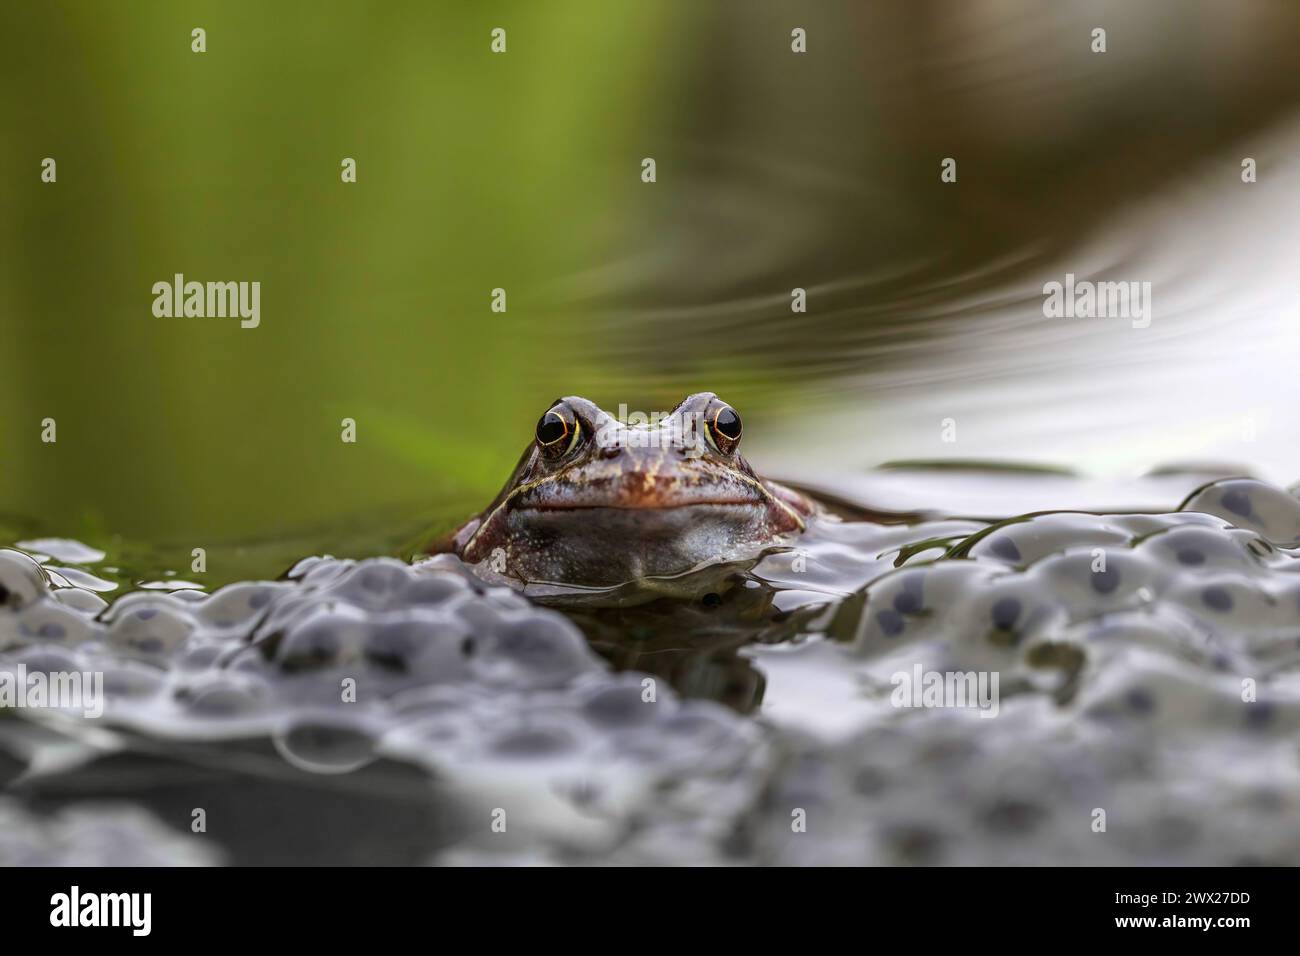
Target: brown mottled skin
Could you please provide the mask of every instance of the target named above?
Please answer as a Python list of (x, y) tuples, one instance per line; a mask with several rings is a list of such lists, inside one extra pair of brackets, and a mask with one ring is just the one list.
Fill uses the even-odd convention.
[(659, 422), (644, 426), (626, 426), (594, 404), (578, 396), (561, 399), (547, 412), (509, 480), (489, 506), (457, 532), (448, 547), (464, 560), (508, 581), (557, 583), (586, 587), (608, 587), (643, 578), (677, 575), (705, 565), (754, 556), (802, 531), (815, 506), (800, 493), (758, 477), (739, 453), (740, 416), (710, 392), (690, 396)]

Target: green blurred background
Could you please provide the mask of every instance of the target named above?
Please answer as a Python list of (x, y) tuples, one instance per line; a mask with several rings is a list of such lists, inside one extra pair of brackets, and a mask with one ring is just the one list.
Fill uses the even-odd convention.
[[(592, 224), (633, 199), (635, 103), (646, 108), (654, 52), (673, 17), (628, 3), (617, 17), (596, 16), (594, 4), (88, 3), (5, 5), (4, 313), (0, 495), (9, 511), (36, 515), (65, 534), (87, 523), (138, 537), (228, 534), (316, 522), (338, 512), (457, 496), (467, 503), (498, 482), (557, 383), (581, 377), (584, 355), (555, 345), (556, 304), (544, 287), (555, 276), (592, 258)], [(261, 280), (262, 325), (245, 331), (233, 320), (153, 317), (151, 285), (176, 272), (204, 280)], [(45, 155), (58, 160), (58, 184), (42, 185), (32, 173)], [(489, 31), (508, 27), (508, 54), (490, 55)], [(39, 443), (39, 422), (48, 415), (58, 422), (57, 444)], [(489, 313), (490, 289), (508, 290), (508, 314)], [(339, 441), (344, 416), (358, 420), (356, 445)], [(355, 186), (339, 180), (344, 156), (359, 163)], [(191, 53), (190, 30), (207, 30), (207, 53)]]
[[(512, 2), (3, 2), (0, 100), (0, 508), (16, 533), (128, 539), (187, 551), (219, 542), (308, 539), (311, 548), (367, 549), (358, 527), (395, 541), (415, 527), (446, 527), (497, 490), (551, 398), (579, 392), (610, 408), (666, 409), (690, 390), (715, 389), (743, 409), (758, 458), (830, 468), (939, 453), (928, 425), (885, 434), (913, 388), (932, 389), (979, 366), (953, 333), (1011, 303), (1032, 303), (1038, 272), (1184, 170), (1214, 164), (1234, 187), (1241, 141), (1284, 124), (1300, 102), (1295, 56), (1300, 7), (1287, 2), (1199, 3), (917, 2), (823, 3), (567, 0)], [(195, 281), (261, 281), (261, 327), (244, 331), (236, 319), (154, 318), (151, 285), (178, 272)], [(1012, 416), (962, 453), (1026, 459), (1044, 444)], [(960, 156), (958, 187), (939, 185), (939, 159)], [(1111, 48), (1103, 58), (1088, 49), (1092, 25), (1106, 24)], [(810, 289), (810, 314), (789, 313), (791, 287)], [(809, 54), (790, 53), (790, 29), (808, 29)], [(508, 53), (490, 53), (490, 30), (508, 29)], [(658, 183), (639, 181), (643, 156), (658, 160)], [(45, 156), (58, 160), (58, 184), (39, 181)], [(508, 313), (489, 311), (492, 288), (507, 289)], [(340, 182), (342, 158), (357, 159), (358, 183)], [(341, 418), (357, 420), (358, 442), (340, 442)], [(57, 444), (39, 441), (44, 417), (57, 419)], [(207, 30), (207, 53), (190, 52), (192, 28)], [(1130, 278), (1162, 277), (1168, 270), (1143, 265)], [(1134, 250), (1114, 245), (1114, 262), (1136, 261)], [(1063, 412), (1090, 421), (1084, 405)]]

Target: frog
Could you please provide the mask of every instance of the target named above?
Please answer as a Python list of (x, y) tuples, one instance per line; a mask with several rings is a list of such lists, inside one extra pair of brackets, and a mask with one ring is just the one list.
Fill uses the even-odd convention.
[(775, 549), (789, 548), (820, 509), (813, 499), (799, 491), (758, 475), (740, 452), (742, 420), (735, 408), (710, 391), (691, 394), (665, 415), (616, 417), (580, 395), (556, 399), (542, 415), (514, 471), (493, 501), (452, 535), (445, 548), (495, 581), (521, 585), (538, 583), (600, 589), (681, 576), (702, 568), (756, 558)]

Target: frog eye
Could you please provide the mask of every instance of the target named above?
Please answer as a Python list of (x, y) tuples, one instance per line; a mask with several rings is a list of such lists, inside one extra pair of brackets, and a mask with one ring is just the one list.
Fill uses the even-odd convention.
[(580, 429), (580, 424), (569, 408), (562, 403), (553, 407), (544, 414), (536, 426), (536, 439), (539, 446), (548, 457), (560, 457), (572, 449), (578, 440)]
[(709, 441), (721, 454), (731, 454), (738, 444), (742, 433), (741, 418), (734, 408), (721, 401), (714, 401), (706, 411), (706, 430)]

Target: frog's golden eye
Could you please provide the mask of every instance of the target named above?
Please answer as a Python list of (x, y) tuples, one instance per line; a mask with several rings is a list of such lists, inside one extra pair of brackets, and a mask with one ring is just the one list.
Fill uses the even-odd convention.
[(711, 444), (722, 454), (729, 454), (734, 451), (740, 440), (742, 429), (740, 416), (732, 407), (721, 401), (715, 401), (708, 408), (705, 415), (707, 436)]
[(549, 457), (559, 457), (571, 450), (577, 442), (580, 431), (580, 424), (567, 405), (559, 404), (547, 411), (538, 422), (536, 429), (536, 439), (543, 452)]

